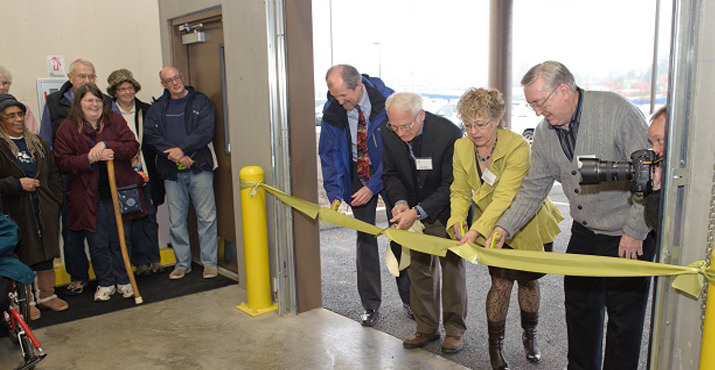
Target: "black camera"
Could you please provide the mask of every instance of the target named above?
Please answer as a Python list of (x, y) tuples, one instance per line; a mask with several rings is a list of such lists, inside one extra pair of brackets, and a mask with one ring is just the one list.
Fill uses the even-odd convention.
[(652, 166), (659, 162), (659, 157), (652, 149), (642, 149), (636, 151), (631, 154), (631, 161), (627, 162), (611, 161), (603, 161), (596, 158), (580, 158), (579, 171), (581, 175), (581, 180), (580, 184), (598, 184), (602, 182), (632, 181), (631, 190), (636, 193), (649, 194), (652, 189), (651, 173)]

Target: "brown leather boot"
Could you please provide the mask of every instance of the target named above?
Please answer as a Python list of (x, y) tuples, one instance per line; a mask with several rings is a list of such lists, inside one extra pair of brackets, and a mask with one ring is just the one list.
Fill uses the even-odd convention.
[(41, 271), (36, 271), (39, 291), (37, 302), (38, 308), (47, 309), (53, 311), (61, 311), (68, 310), (69, 306), (67, 302), (57, 297), (54, 290), (55, 286), (55, 274), (54, 270), (45, 270)]
[(538, 322), (538, 312), (532, 313), (521, 311), (521, 323), (524, 331), (522, 337), (522, 339), (526, 355), (526, 359), (530, 362), (539, 362), (541, 358), (541, 353), (537, 343), (536, 335)]
[(505, 321), (501, 321), (499, 322), (488, 322), (488, 330), (489, 354), (491, 365), (493, 370), (508, 370), (510, 369), (508, 364), (504, 358), (502, 352), (505, 329)]
[(36, 307), (36, 304), (34, 296), (32, 290), (33, 290), (31, 285), (27, 285), (29, 286), (26, 286), (27, 295), (29, 302), (30, 306), (29, 311), (30, 318), (26, 318), (24, 319), (28, 322), (39, 320), (41, 318), (41, 314), (40, 310)]

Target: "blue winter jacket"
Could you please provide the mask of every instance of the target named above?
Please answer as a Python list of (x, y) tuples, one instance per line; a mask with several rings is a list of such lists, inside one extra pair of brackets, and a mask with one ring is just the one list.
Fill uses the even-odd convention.
[(5, 215), (0, 214), (0, 275), (27, 285), (32, 284), (34, 280), (35, 276), (34, 272), (26, 265), (11, 255), (16, 248), (18, 239), (18, 229), (15, 223)]
[[(208, 145), (213, 140), (216, 114), (214, 105), (208, 97), (187, 85), (188, 97), (185, 113), (186, 137), (183, 143), (178, 146), (183, 152), (194, 160), (191, 170), (194, 174), (203, 171), (212, 171), (214, 166), (213, 158)], [(175, 147), (165, 141), (166, 131), (166, 120), (165, 115), (170, 99), (170, 93), (166, 89), (163, 95), (152, 105), (147, 114), (144, 126), (144, 141), (156, 154), (156, 164), (157, 172), (162, 179), (176, 181), (178, 169), (176, 164), (168, 159), (165, 150)]]
[[(336, 199), (340, 199), (349, 204), (352, 200), (351, 183), (351, 144), (350, 131), (347, 116), (347, 111), (328, 93), (327, 101), (323, 109), (323, 116), (319, 141), (319, 155), (321, 160), (324, 188), (331, 203)], [(375, 195), (383, 191), (382, 173), (382, 137), (380, 133), (380, 128), (387, 119), (385, 107), (385, 101), (394, 91), (388, 87), (378, 78), (363, 75), (362, 83), (366, 90), (371, 104), (371, 109), (367, 134), (368, 140), (368, 155), (370, 159), (372, 174), (366, 185)]]

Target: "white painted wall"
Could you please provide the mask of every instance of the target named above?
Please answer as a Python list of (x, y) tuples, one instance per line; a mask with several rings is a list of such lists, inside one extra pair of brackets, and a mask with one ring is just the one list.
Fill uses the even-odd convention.
[[(106, 90), (108, 74), (117, 69), (128, 68), (143, 87), (137, 95), (142, 100), (150, 102), (152, 97), (159, 97), (163, 90), (159, 80), (158, 73), (162, 66), (160, 34), (159, 9), (157, 1), (143, 0), (104, 1), (70, 0), (55, 1), (49, 0), (17, 1), (7, 0), (2, 2), (3, 12), (0, 63), (13, 74), (13, 82), (10, 92), (30, 107), (39, 122), (41, 113), (38, 109), (36, 79), (48, 77), (47, 55), (63, 55), (66, 63), (65, 71), (69, 73), (69, 63), (78, 58), (87, 59), (94, 63), (98, 77), (96, 82), (102, 90)], [(164, 246), (169, 241), (168, 230), (168, 217), (164, 206), (159, 210), (160, 234), (160, 245)]]
[(87, 59), (94, 63), (97, 70), (97, 84), (103, 90), (107, 87), (106, 78), (114, 69), (125, 68), (130, 69), (143, 88), (137, 95), (143, 100), (151, 100), (152, 96), (158, 96), (163, 92), (157, 75), (162, 66), (158, 11), (157, 1), (139, 0), (105, 1), (69, 0), (55, 1), (49, 0), (15, 1), (2, 1), (2, 36), (0, 40), (0, 64), (6, 67), (14, 76), (10, 92), (23, 102), (30, 106), (39, 121), (36, 85), (36, 78), (48, 77), (47, 55), (64, 55), (67, 73), (71, 61), (80, 58)]

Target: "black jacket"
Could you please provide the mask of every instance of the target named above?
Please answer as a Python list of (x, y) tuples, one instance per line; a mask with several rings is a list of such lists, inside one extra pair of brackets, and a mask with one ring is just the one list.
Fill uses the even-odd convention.
[(427, 222), (433, 222), (438, 219), (446, 225), (450, 215), (450, 187), (453, 180), (452, 159), (454, 151), (454, 142), (462, 136), (460, 131), (451, 121), (425, 111), (425, 118), (422, 134), (413, 141), (419, 140), (420, 142), (414, 154), (418, 158), (431, 158), (433, 169), (416, 171), (414, 160), (410, 157), (408, 145), (399, 138), (397, 134), (387, 129), (385, 122), (381, 130), (383, 140), (383, 171), (382, 175), (384, 186), (389, 198), (393, 203), (402, 200), (407, 201), (410, 207), (420, 205), (428, 215)]
[[(146, 140), (144, 138), (141, 143), (141, 148), (144, 159), (146, 163), (146, 170), (149, 177), (149, 183), (152, 201), (157, 206), (164, 203), (165, 195), (165, 190), (163, 180), (158, 176), (156, 165), (156, 153), (150, 149), (149, 145), (145, 145)], [(146, 123), (146, 117), (151, 105), (135, 98), (135, 118), (134, 122), (135, 132), (142, 132), (143, 125)], [(139, 126), (139, 118), (141, 114), (142, 120), (142, 127)]]

